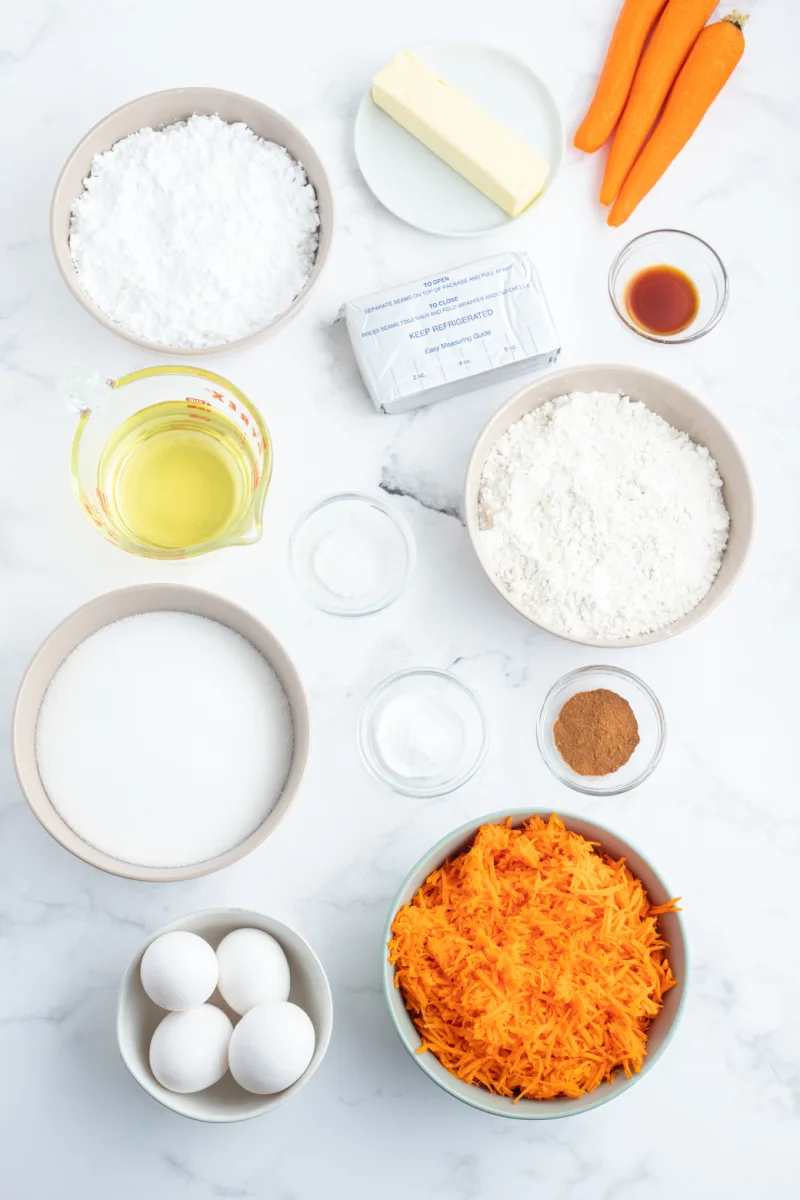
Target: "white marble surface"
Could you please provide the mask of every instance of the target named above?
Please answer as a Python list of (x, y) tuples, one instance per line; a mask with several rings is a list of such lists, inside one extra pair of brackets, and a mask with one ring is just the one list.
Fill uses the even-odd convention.
[[(752, 0), (747, 53), (736, 77), (679, 162), (624, 230), (608, 231), (595, 200), (600, 164), (570, 150), (557, 185), (532, 217), (487, 243), (444, 243), (404, 227), (376, 205), (357, 174), (351, 147), (352, 116), (371, 73), (398, 48), (436, 38), (488, 40), (522, 54), (550, 80), (571, 131), (588, 98), (619, 0), (506, 1), (501, 7), (469, 0), (274, 5), (258, 0), (30, 0), (7, 8), (0, 38), (3, 185), (0, 191), (0, 568), (2, 607), (0, 702), (7, 727), (17, 682), (38, 641), (74, 606), (107, 589), (159, 578), (214, 588), (250, 607), (283, 638), (307, 682), (315, 726), (312, 759), (298, 803), (281, 829), (250, 859), (218, 876), (185, 885), (149, 886), (103, 876), (67, 855), (39, 827), (20, 798), (6, 746), (0, 761), (0, 1139), (3, 1200), (209, 1200), (216, 1197), (495, 1200), (512, 1195), (554, 1200), (786, 1199), (797, 1194), (800, 1094), (797, 740), (798, 501), (796, 372), (798, 16), (793, 0)], [(643, 788), (618, 800), (590, 801), (563, 790), (542, 766), (532, 733), (541, 698), (558, 675), (597, 656), (534, 631), (501, 602), (475, 565), (456, 510), (466, 457), (480, 426), (511, 390), (503, 387), (397, 419), (372, 413), (339, 330), (329, 324), (343, 298), (464, 261), (500, 245), (527, 249), (539, 266), (563, 338), (565, 363), (624, 360), (670, 374), (710, 401), (745, 449), (759, 498), (759, 532), (746, 574), (719, 612), (672, 643), (606, 656), (642, 674), (664, 702), (670, 731), (664, 762)], [(184, 84), (216, 84), (262, 98), (300, 124), (327, 162), (339, 207), (333, 258), (313, 302), (275, 342), (212, 360), (260, 405), (275, 436), (277, 465), (261, 544), (178, 565), (127, 558), (94, 533), (70, 496), (67, 463), (72, 421), (55, 395), (55, 380), (80, 361), (115, 376), (150, 359), (93, 323), (72, 300), (57, 275), (47, 237), (48, 200), (61, 162), (83, 132), (110, 109), (144, 92)], [(582, 1118), (538, 1126), (492, 1119), (458, 1104), (430, 1084), (399, 1045), (378, 988), (383, 918), (402, 875), (433, 841), (463, 820), (506, 805), (562, 808), (604, 821), (643, 847), (684, 902), (693, 959), (689, 1004), (678, 1036), (653, 1074), (619, 1100)], [(119, 1061), (113, 1036), (117, 982), (145, 932), (191, 909), (227, 903), (256, 907), (299, 926), (323, 958), (335, 990), (336, 1026), (327, 1060), (303, 1094), (266, 1119), (236, 1127), (202, 1127), (164, 1111), (137, 1088)], [(482, 695), (492, 722), (492, 746), (481, 774), (459, 793), (431, 803), (402, 799), (372, 783), (357, 758), (353, 728), (367, 690), (385, 674), (412, 663), (451, 666)], [(286, 538), (301, 510), (337, 489), (383, 488), (412, 524), (419, 544), (419, 571), (404, 598), (386, 613), (351, 623), (317, 613), (299, 598), (286, 571)], [(706, 235), (731, 269), (732, 304), (717, 332), (690, 349), (648, 347), (617, 324), (605, 295), (607, 264), (627, 236), (665, 224)]]

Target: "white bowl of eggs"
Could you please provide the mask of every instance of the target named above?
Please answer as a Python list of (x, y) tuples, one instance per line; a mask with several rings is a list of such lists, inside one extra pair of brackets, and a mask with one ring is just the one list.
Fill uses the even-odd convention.
[(123, 978), (118, 1002), (117, 1035), (122, 1060), (141, 1087), (163, 1105), (193, 1119), (211, 1122), (235, 1122), (264, 1114), (285, 1101), (311, 1078), (325, 1055), (331, 1035), (333, 1010), (330, 987), (322, 965), (307, 942), (295, 930), (263, 914), (239, 908), (217, 908), (194, 913), (158, 929), (136, 953)]

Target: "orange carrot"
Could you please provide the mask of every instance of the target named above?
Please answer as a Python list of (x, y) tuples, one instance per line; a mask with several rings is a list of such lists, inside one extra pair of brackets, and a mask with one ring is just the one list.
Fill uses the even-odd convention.
[(558, 1096), (579, 1097), (622, 1072), (628, 1077), (641, 1070), (647, 1049), (648, 1028), (662, 1006), (664, 995), (675, 983), (657, 917), (676, 910), (676, 900), (653, 908), (644, 887), (622, 859), (613, 860), (553, 815), (548, 821), (537, 815), (515, 830), (510, 823), (481, 826), (470, 848), (432, 872), (394, 919), (388, 959), (395, 965), (395, 980), (422, 1041), (417, 1053), (432, 1052), (446, 1069), (464, 1081), (506, 1096), (547, 1100)]
[(684, 61), (701, 30), (716, 5), (716, 0), (669, 0), (638, 66), (625, 108), (617, 128), (606, 165), (600, 198), (602, 204), (609, 204), (614, 200), (654, 123)]
[(666, 4), (667, 0), (625, 0), (614, 30), (594, 97), (587, 113), (574, 138), (575, 147), (588, 153), (593, 153), (604, 144), (614, 130), (622, 112), (647, 38)]
[(704, 28), (698, 38), (676, 80), (655, 130), (634, 164), (621, 189), (608, 217), (608, 225), (617, 226), (623, 224), (657, 182), (696, 130), (706, 112), (729, 78), (742, 56), (745, 44), (742, 28), (748, 17), (733, 12), (722, 20)]

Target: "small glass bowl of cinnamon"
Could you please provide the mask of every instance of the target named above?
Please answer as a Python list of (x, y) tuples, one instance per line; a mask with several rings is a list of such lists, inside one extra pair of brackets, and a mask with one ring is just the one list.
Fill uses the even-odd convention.
[(624, 669), (610, 666), (590, 666), (569, 672), (552, 687), (544, 700), (537, 725), (537, 740), (543, 758), (550, 771), (563, 783), (581, 793), (602, 796), (618, 795), (635, 788), (651, 775), (663, 755), (666, 733), (664, 713), (655, 694), (641, 679)]

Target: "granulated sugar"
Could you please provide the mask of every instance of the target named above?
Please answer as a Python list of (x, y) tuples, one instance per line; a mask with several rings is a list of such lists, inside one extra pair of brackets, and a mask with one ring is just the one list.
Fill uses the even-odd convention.
[(707, 451), (642, 404), (620, 394), (576, 393), (544, 403), (512, 425), (489, 451), (480, 486), (480, 541), (492, 572), (509, 598), (534, 620), (565, 634), (598, 638), (630, 638), (661, 629), (691, 611), (707, 593), (719, 569), (728, 536), (729, 521), (716, 464)]
[(95, 157), (83, 191), (72, 206), (70, 251), (82, 288), (101, 310), (128, 333), (175, 347), (199, 347), (225, 344), (258, 331), (286, 310), (308, 281), (317, 252), (319, 219), (316, 196), (303, 168), (283, 147), (260, 138), (243, 123), (228, 124), (216, 116), (195, 116), (161, 130), (141, 129)]
[(272, 667), (248, 641), (221, 624), (195, 615), (175, 612), (156, 612), (131, 616), (103, 628), (79, 645), (56, 672), (42, 703), (36, 731), (36, 753), (41, 780), (52, 803), (67, 824), (90, 845), (122, 861), (149, 867), (177, 867), (205, 861), (236, 846), (263, 822), (283, 789), (292, 757), (293, 727), (288, 700)]

